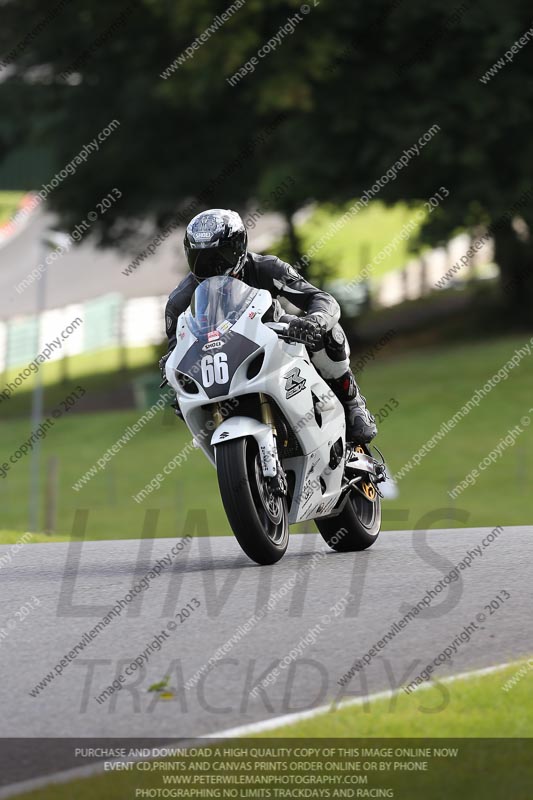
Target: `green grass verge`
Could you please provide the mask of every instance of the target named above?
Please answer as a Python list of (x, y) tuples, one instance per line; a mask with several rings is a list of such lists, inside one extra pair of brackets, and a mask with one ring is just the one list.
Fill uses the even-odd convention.
[[(159, 377), (157, 363), (163, 348), (147, 346), (122, 350), (116, 347), (93, 353), (64, 358), (53, 362), (44, 364), (41, 371), (45, 394), (45, 403), (47, 408), (54, 408), (78, 384), (82, 384), (85, 389), (93, 395), (105, 392), (109, 399), (113, 392), (122, 390), (125, 384), (130, 385), (139, 377), (151, 374), (155, 383)], [(0, 413), (5, 420), (30, 415), (35, 377), (32, 373), (17, 389), (8, 401), (1, 401)], [(0, 390), (20, 373), (20, 367), (3, 374)]]
[[(376, 255), (399, 234), (405, 224), (409, 222), (420, 207), (409, 207), (402, 202), (390, 207), (377, 200), (355, 215), (320, 248), (316, 255), (317, 259), (331, 265), (332, 276), (349, 280), (357, 276), (361, 268), (372, 262)], [(355, 201), (351, 201), (341, 208), (328, 205), (320, 205), (306, 222), (298, 228), (303, 253), (307, 252), (324, 237), (328, 237), (334, 224), (348, 211)], [(394, 251), (373, 268), (372, 277), (378, 277), (392, 270), (403, 267), (414, 254), (408, 252), (409, 239), (400, 240)], [(414, 240), (423, 220), (416, 225), (411, 234), (410, 239)]]
[(16, 212), (20, 202), (24, 196), (24, 192), (8, 191), (0, 191), (0, 224), (6, 223)]
[[(87, 377), (96, 378), (100, 376), (107, 380), (117, 374), (117, 370), (123, 368), (130, 371), (142, 368), (156, 369), (157, 351), (152, 345), (138, 348), (123, 348), (114, 347), (95, 352), (57, 359), (43, 364), (39, 372), (44, 386), (52, 386), (65, 381), (79, 379)], [(32, 372), (16, 390), (14, 396), (18, 399), (33, 389), (36, 375)], [(15, 379), (26, 365), (24, 364), (8, 369), (2, 376), (3, 386)]]
[[(531, 701), (531, 678), (525, 678), (509, 692), (504, 692), (502, 686), (517, 670), (519, 665), (514, 665), (505, 670), (486, 676), (463, 680), (407, 695), (402, 692), (394, 699), (373, 701), (363, 706), (332, 711), (302, 722), (270, 731), (258, 738), (274, 739), (343, 738), (349, 739), (372, 738), (419, 738), (423, 740), (435, 738), (527, 738), (533, 736), (533, 711)], [(417, 797), (438, 800), (454, 797), (472, 800), (479, 798), (530, 797), (531, 768), (527, 771), (522, 748), (511, 748), (499, 762), (483, 763), (483, 749), (480, 745), (475, 763), (444, 760), (428, 773), (388, 773), (386, 781), (379, 780), (395, 790), (397, 797)], [(135, 796), (136, 790), (152, 789), (161, 782), (156, 773), (134, 771), (109, 773), (20, 795), (18, 800), (91, 800), (96, 797), (118, 800)], [(480, 778), (485, 770), (494, 770), (489, 782), (494, 793), (480, 792)], [(445, 744), (461, 748), (461, 743), (451, 742)], [(238, 739), (231, 743), (238, 746)]]
[[(67, 536), (49, 535), (42, 533), (31, 533), (31, 539), (25, 539), (23, 544), (29, 544), (53, 542), (64, 542), (69, 541), (70, 537)], [(19, 543), (21, 538), (24, 534), (18, 531), (0, 530), (0, 545), (9, 545)]]
[[(443, 683), (409, 694), (402, 691), (392, 698), (372, 701), (362, 706), (335, 709), (316, 717), (279, 728), (263, 735), (269, 738), (309, 737), (314, 738), (374, 737), (469, 738), (529, 738), (533, 736), (533, 706), (531, 695), (533, 676), (524, 678), (508, 693), (501, 688), (520, 668), (519, 663), (489, 675), (463, 679), (447, 684)], [(348, 689), (357, 694), (362, 688), (355, 677)]]
[[(146, 509), (153, 508), (161, 510), (156, 536), (182, 536), (187, 516), (195, 510), (202, 532), (212, 535), (230, 534), (219, 496), (215, 471), (199, 451), (195, 451), (140, 505), (132, 499), (190, 440), (190, 434), (169, 410), (151, 421), (80, 492), (73, 491), (72, 484), (84, 474), (140, 415), (135, 411), (63, 416), (43, 441), (43, 479), (48, 457), (55, 455), (59, 458), (58, 534), (70, 534), (75, 509), (89, 509), (88, 538), (133, 538), (140, 534)], [(502, 382), (399, 483), (399, 498), (384, 503), (384, 529), (420, 527), (423, 516), (439, 509), (460, 509), (464, 512), (458, 526), (493, 526), (531, 523), (531, 505), (527, 466), (533, 442), (533, 425), (520, 436), (512, 447), (505, 449), (497, 463), (482, 473), (478, 482), (452, 502), (448, 494), (498, 443), (533, 405), (533, 371), (528, 357)], [(384, 451), (391, 472), (395, 474), (420, 447), (498, 370), (527, 339), (525, 335), (462, 345), (429, 347), (416, 352), (393, 354), (394, 345), (386, 346), (358, 377), (371, 409), (379, 413), (393, 397), (399, 407), (382, 416), (377, 444)], [(26, 531), (30, 460), (28, 456), (13, 466), (5, 479), (0, 479), (0, 503), (3, 529)], [(30, 435), (29, 422), (23, 419), (0, 423), (3, 462)], [(431, 521), (432, 527), (454, 527), (447, 511)], [(72, 381), (61, 388), (61, 395), (67, 394)]]

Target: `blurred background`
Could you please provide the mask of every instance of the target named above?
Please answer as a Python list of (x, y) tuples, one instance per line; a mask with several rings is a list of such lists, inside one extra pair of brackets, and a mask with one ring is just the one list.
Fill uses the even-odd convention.
[[(531, 435), (526, 417), (533, 408), (533, 257), (531, 231), (533, 220), (533, 24), (528, 6), (518, 0), (446, 3), (397, 0), (352, 3), (239, 0), (133, 0), (129, 3), (61, 0), (45, 9), (37, 0), (1, 0), (0, 5), (0, 467), (1, 541), (10, 542), (29, 529), (43, 537), (132, 538), (142, 534), (147, 509), (160, 510), (155, 535), (176, 537), (192, 526), (200, 534), (229, 534), (213, 469), (199, 452), (191, 453), (140, 500), (135, 498), (191, 440), (171, 409), (157, 411), (133, 434), (127, 432), (160, 398), (157, 360), (164, 351), (165, 298), (186, 273), (182, 245), (184, 222), (204, 207), (236, 208), (248, 225), (251, 251), (279, 255), (338, 298), (351, 343), (353, 367), (379, 423), (378, 441), (393, 476), (383, 514), (386, 529), (531, 523)], [(526, 345), (516, 364), (415, 467), (401, 474), (402, 467), (494, 375)], [(497, 455), (460, 494), (453, 491), (493, 451)]]

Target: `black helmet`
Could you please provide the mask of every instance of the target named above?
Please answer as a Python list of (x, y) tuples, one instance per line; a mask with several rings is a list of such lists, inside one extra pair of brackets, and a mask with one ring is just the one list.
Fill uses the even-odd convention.
[(226, 274), (236, 278), (243, 268), (247, 253), (247, 231), (240, 216), (234, 211), (222, 209), (211, 209), (202, 212), (193, 218), (187, 227), (184, 240), (184, 247), (190, 270), (199, 279)]

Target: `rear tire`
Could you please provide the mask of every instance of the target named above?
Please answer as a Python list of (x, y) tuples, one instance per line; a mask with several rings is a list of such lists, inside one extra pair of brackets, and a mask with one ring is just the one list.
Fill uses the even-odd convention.
[(381, 497), (376, 492), (376, 498), (372, 501), (351, 490), (342, 512), (334, 517), (315, 520), (315, 524), (323, 538), (332, 549), (338, 552), (345, 552), (362, 551), (373, 545), (378, 537), (381, 526)]
[(275, 497), (270, 493), (260, 466), (258, 446), (254, 438), (245, 437), (216, 445), (216, 461), (218, 481), (225, 512), (234, 534), (242, 549), (250, 559), (261, 565), (273, 564), (282, 558), (287, 548), (289, 531), (287, 503), (286, 497)]

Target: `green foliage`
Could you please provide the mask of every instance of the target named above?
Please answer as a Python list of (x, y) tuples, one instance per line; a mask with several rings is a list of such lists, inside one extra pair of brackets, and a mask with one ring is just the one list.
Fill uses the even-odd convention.
[(17, 210), (19, 203), (23, 196), (21, 192), (8, 191), (6, 192), (0, 192), (0, 225), (9, 221), (9, 219), (13, 217)]
[[(440, 127), (438, 135), (377, 195), (385, 203), (424, 201), (444, 184), (451, 194), (438, 212), (432, 213), (423, 232), (427, 244), (444, 241), (459, 227), (499, 220), (530, 187), (533, 141), (531, 135), (533, 46), (527, 44), (485, 85), (479, 79), (531, 26), (530, 11), (520, 0), (487, 0), (482, 6), (467, 0), (452, 8), (443, 0), (431, 3), (378, 0), (374, 3), (310, 4), (311, 14), (301, 15), (297, 0), (248, 1), (165, 79), (161, 75), (228, 6), (218, 0), (184, 0), (179, 5), (151, 0), (71, 3), (65, 3), (55, 19), (42, 26), (47, 14), (38, 0), (9, 0), (3, 4), (4, 24), (0, 32), (0, 50), (6, 55), (39, 25), (39, 33), (19, 52), (0, 89), (5, 112), (0, 123), (0, 151), (30, 138), (35, 143), (54, 143), (58, 162), (65, 164), (112, 119), (119, 119), (120, 127), (77, 173), (54, 191), (49, 200), (69, 230), (114, 185), (121, 189), (124, 199), (100, 220), (100, 232), (107, 241), (117, 241), (136, 230), (138, 219), (149, 214), (158, 225), (189, 201), (242, 208), (254, 199), (260, 202), (281, 176), (295, 175), (295, 184), (277, 205), (287, 217), (308, 201), (342, 203), (359, 196), (434, 124)], [(533, 290), (532, 243), (518, 238), (508, 221), (496, 234), (497, 256), (512, 286), (506, 297), (528, 316)], [(297, 13), (295, 28), (234, 87), (226, 81)], [(520, 213), (529, 225), (533, 216), (533, 191)], [(59, 76), (79, 59), (69, 82)], [(268, 133), (263, 132), (282, 114), (282, 121)]]
[(160, 693), (166, 690), (168, 686), (170, 680), (170, 676), (166, 675), (161, 681), (151, 684), (146, 691)]
[[(384, 247), (390, 243), (399, 232), (413, 217), (415, 210), (402, 203), (388, 207), (379, 201), (371, 203), (348, 221), (335, 235), (331, 237), (331, 228), (354, 204), (353, 200), (339, 208), (329, 205), (320, 205), (313, 214), (300, 228), (301, 245), (304, 253), (326, 237), (326, 243), (319, 249), (318, 258), (312, 258), (312, 277), (317, 262), (326, 265), (330, 276), (342, 278), (348, 281), (353, 280), (363, 268), (372, 265), (371, 277), (379, 277), (389, 271), (403, 267), (411, 256), (407, 239), (400, 241), (392, 254), (380, 256), (377, 263), (372, 263)], [(420, 225), (416, 224), (410, 239), (415, 240)]]

